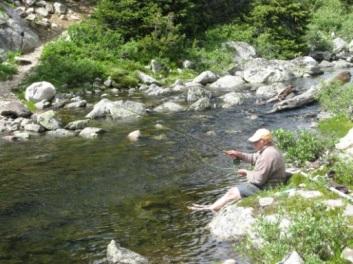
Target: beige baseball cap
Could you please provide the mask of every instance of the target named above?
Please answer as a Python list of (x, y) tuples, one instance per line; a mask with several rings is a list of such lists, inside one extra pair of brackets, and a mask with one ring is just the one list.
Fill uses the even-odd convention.
[(248, 140), (253, 143), (254, 143), (260, 140), (261, 139), (267, 140), (268, 141), (272, 141), (272, 136), (271, 132), (267, 129), (263, 128), (259, 129), (248, 139)]

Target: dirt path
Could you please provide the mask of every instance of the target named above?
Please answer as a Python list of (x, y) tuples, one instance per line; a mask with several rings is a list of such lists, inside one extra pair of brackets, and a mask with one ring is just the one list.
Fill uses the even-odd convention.
[(18, 73), (11, 78), (13, 79), (9, 80), (0, 82), (0, 104), (4, 102), (4, 101), (8, 102), (9, 101), (18, 101), (17, 97), (13, 94), (12, 90), (15, 90), (27, 75), (37, 64), (41, 55), (44, 46), (40, 46), (31, 53), (22, 56), (20, 57), (26, 60), (31, 61), (31, 64), (27, 65), (20, 65), (18, 68)]

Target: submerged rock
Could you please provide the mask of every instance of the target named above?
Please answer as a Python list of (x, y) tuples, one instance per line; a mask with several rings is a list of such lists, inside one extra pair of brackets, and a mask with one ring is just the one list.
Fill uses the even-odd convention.
[(138, 141), (138, 140), (141, 135), (141, 131), (140, 130), (136, 130), (128, 134), (127, 138), (132, 142), (134, 142)]
[(147, 258), (144, 257), (128, 249), (122, 247), (114, 241), (113, 239), (107, 247), (107, 260), (109, 264), (147, 264), (148, 262)]
[(79, 133), (79, 137), (80, 136), (87, 139), (93, 139), (97, 138), (102, 134), (104, 133), (104, 130), (100, 128), (90, 127), (86, 127)]

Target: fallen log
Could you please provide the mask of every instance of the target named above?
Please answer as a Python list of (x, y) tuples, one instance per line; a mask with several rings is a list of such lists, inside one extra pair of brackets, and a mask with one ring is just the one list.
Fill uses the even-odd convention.
[(288, 85), (287, 87), (282, 90), (275, 96), (271, 98), (266, 101), (266, 105), (268, 103), (278, 102), (276, 101), (281, 101), (285, 100), (286, 97), (295, 91), (294, 87), (292, 85)]
[(296, 96), (279, 102), (275, 104), (271, 110), (266, 113), (273, 113), (286, 110), (297, 108), (306, 105), (310, 104), (316, 101), (316, 96), (319, 90), (319, 84), (318, 86), (314, 86), (312, 87), (308, 90), (303, 93)]

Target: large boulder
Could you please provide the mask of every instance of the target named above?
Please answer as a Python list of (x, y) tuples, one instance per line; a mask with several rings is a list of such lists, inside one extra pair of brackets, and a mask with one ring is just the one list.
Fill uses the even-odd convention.
[(147, 264), (148, 260), (144, 257), (128, 249), (122, 247), (113, 240), (112, 240), (107, 247), (107, 260), (109, 264)]
[(211, 71), (204, 71), (196, 77), (194, 78), (193, 83), (199, 83), (203, 85), (207, 85), (206, 84), (215, 82), (218, 78), (216, 74)]
[(234, 91), (238, 91), (242, 90), (243, 87), (245, 82), (244, 81), (240, 76), (237, 76), (227, 75), (220, 78), (209, 86), (210, 88), (219, 91), (229, 91), (227, 92)]
[(318, 62), (313, 58), (309, 56), (305, 56), (301, 57), (298, 57), (288, 62), (288, 69), (289, 69), (293, 72), (296, 77), (304, 77), (310, 75), (314, 75), (321, 74), (323, 70), (321, 70)]
[(40, 45), (40, 40), (38, 36), (35, 32), (31, 30), (26, 21), (21, 18), (15, 10), (0, 2), (0, 8), (4, 11), (0, 13), (0, 48), (6, 51), (13, 50), (19, 50), (25, 53), (33, 50)]
[(256, 220), (253, 216), (253, 208), (247, 207), (249, 208), (239, 207), (235, 206), (237, 205), (229, 205), (220, 211), (211, 221), (208, 226), (210, 228), (211, 234), (215, 236), (218, 240), (228, 240), (232, 241), (238, 240), (247, 235), (251, 231), (251, 227), (254, 225)]
[(212, 93), (200, 85), (194, 85), (189, 87), (188, 88), (187, 93), (187, 97), (186, 99), (188, 103), (194, 102), (202, 98), (206, 97), (210, 98), (212, 97)]
[(32, 84), (28, 87), (26, 89), (25, 94), (25, 98), (27, 101), (31, 101), (38, 102), (45, 100), (49, 101), (55, 97), (56, 91), (55, 87), (50, 83), (45, 81), (41, 82), (37, 82)]
[(86, 118), (93, 119), (99, 118), (110, 117), (116, 120), (119, 119), (126, 119), (137, 118), (141, 117), (146, 113), (146, 109), (144, 104), (127, 100), (127, 101), (120, 100), (118, 101), (111, 101), (108, 99), (103, 99), (95, 105), (93, 109), (90, 113), (86, 115)]
[(288, 81), (294, 78), (294, 74), (289, 70), (281, 63), (277, 61), (272, 61), (261, 58), (257, 58), (244, 63), (244, 69), (243, 76), (244, 80), (250, 83), (256, 84), (257, 83), (266, 83), (281, 82)]
[(0, 102), (0, 115), (13, 118), (22, 117), (27, 117), (31, 116), (32, 113), (22, 104), (18, 101), (2, 101), (4, 102)]

